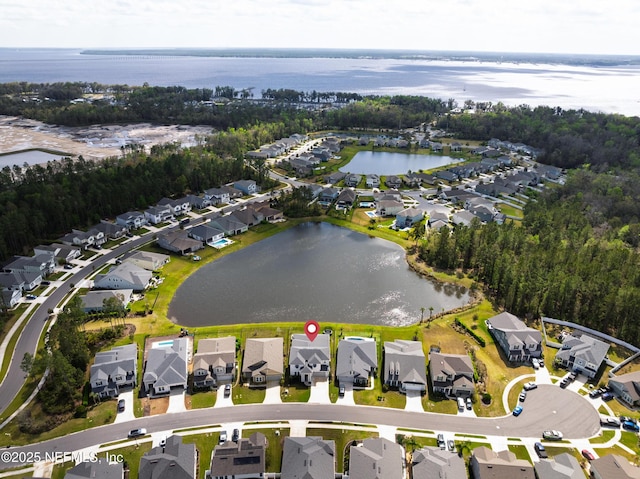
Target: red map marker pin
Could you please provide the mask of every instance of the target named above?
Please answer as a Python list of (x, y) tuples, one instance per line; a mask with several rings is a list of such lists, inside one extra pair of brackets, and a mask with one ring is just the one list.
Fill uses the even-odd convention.
[(311, 320), (306, 322), (304, 330), (309, 340), (313, 342), (317, 336), (320, 328), (318, 322), (314, 321), (315, 320)]

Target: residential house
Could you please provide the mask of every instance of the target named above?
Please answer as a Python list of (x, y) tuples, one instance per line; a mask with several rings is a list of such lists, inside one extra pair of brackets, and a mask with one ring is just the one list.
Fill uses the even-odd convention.
[(438, 210), (434, 210), (429, 213), (429, 217), (427, 221), (427, 225), (432, 228), (435, 228), (435, 223), (438, 222), (444, 223), (444, 225), (448, 225), (449, 221), (449, 215), (443, 211)]
[(626, 403), (633, 408), (636, 407), (640, 407), (640, 371), (633, 372), (618, 376), (612, 377), (609, 379), (608, 384), (612, 391)]
[(535, 472), (538, 479), (584, 479), (584, 474), (578, 460), (572, 455), (568, 453), (563, 453), (548, 459), (542, 459), (534, 465)]
[(246, 195), (252, 195), (258, 192), (258, 188), (256, 182), (253, 180), (240, 180), (235, 182), (234, 183), (233, 187), (238, 190), (239, 190)]
[(190, 207), (195, 209), (202, 210), (212, 205), (211, 201), (203, 196), (188, 195), (184, 198), (189, 202)]
[(153, 276), (152, 272), (146, 270), (137, 266), (132, 263), (124, 262), (111, 269), (108, 273), (96, 275), (94, 279), (94, 288), (99, 289), (113, 289), (117, 290), (124, 289), (132, 289), (135, 293), (146, 289)]
[(264, 215), (250, 206), (241, 210), (237, 210), (232, 212), (230, 216), (240, 222), (245, 224), (250, 227), (260, 224), (264, 219)]
[(470, 467), (474, 479), (536, 479), (533, 467), (529, 461), (522, 459), (518, 459), (514, 453), (508, 450), (496, 452), (484, 446), (481, 446), (474, 449), (470, 461)]
[(215, 446), (212, 453), (211, 460), (210, 469), (205, 472), (205, 479), (255, 479), (264, 478), (266, 465), (265, 458), (265, 452), (267, 445), (266, 437), (261, 432), (255, 432), (248, 438), (240, 438), (237, 442), (227, 441), (223, 444)]
[(126, 254), (122, 257), (122, 261), (131, 263), (141, 268), (151, 271), (155, 271), (159, 270), (170, 261), (170, 256), (158, 253), (149, 252), (141, 250), (137, 250)]
[(421, 221), (424, 217), (424, 211), (421, 209), (411, 207), (402, 210), (396, 214), (396, 229), (410, 228)]
[(199, 250), (204, 247), (201, 241), (196, 240), (189, 237), (189, 231), (176, 229), (161, 233), (158, 233), (157, 238), (157, 242), (158, 246), (164, 249), (184, 256)]
[(135, 343), (127, 345), (115, 347), (108, 351), (98, 352), (95, 356), (94, 364), (90, 367), (90, 383), (92, 392), (102, 398), (118, 396), (122, 389), (134, 388), (137, 384), (136, 373), (137, 375), (137, 346)]
[(431, 142), (430, 145), (431, 150), (434, 152), (441, 152), (443, 151), (443, 147), (442, 143), (436, 142)]
[(334, 479), (336, 466), (335, 442), (332, 440), (324, 440), (320, 437), (286, 437), (284, 441), (282, 461), (282, 468), (280, 479)]
[[(401, 187), (402, 185), (402, 179), (397, 176), (393, 175), (390, 175), (386, 177), (385, 181), (385, 185), (390, 188), (397, 189)], [(419, 186), (419, 183), (415, 186)]]
[(193, 370), (194, 386), (199, 387), (216, 387), (220, 384), (231, 383), (234, 378), (236, 355), (236, 339), (233, 335), (228, 337), (201, 339), (198, 343), (198, 350), (193, 359)]
[(138, 475), (138, 479), (196, 479), (196, 474), (198, 462), (198, 455), (195, 444), (191, 443), (183, 443), (182, 437), (177, 435), (173, 435), (166, 439), (165, 445), (152, 448), (141, 457)]
[(211, 188), (204, 191), (204, 200), (209, 201), (211, 205), (229, 204), (230, 198), (230, 194), (228, 190), (221, 188)]
[(464, 459), (454, 452), (443, 450), (438, 447), (424, 447), (414, 451), (412, 455), (412, 479), (464, 479), (468, 478), (467, 471)]
[(439, 179), (452, 183), (453, 182), (459, 181), (459, 176), (455, 173), (451, 171), (447, 170), (441, 170), (436, 172), (434, 176)]
[(379, 188), (380, 186), (380, 179), (379, 175), (375, 174), (367, 174), (365, 178), (365, 184), (367, 188)]
[(344, 188), (337, 197), (336, 202), (336, 207), (344, 208), (348, 209), (352, 207), (356, 200), (356, 193), (353, 189), (349, 188)]
[(461, 210), (453, 213), (451, 220), (455, 225), (470, 226), (474, 219), (479, 219), (472, 213), (466, 210)]
[(223, 232), (227, 236), (232, 236), (246, 232), (248, 229), (248, 225), (238, 220), (235, 217), (227, 215), (229, 216), (223, 216), (211, 219), (209, 225)]
[(145, 210), (144, 213), (146, 219), (149, 224), (156, 225), (174, 219), (173, 210), (170, 206), (166, 205), (162, 206), (152, 206)]
[(489, 330), (496, 340), (509, 362), (527, 362), (534, 358), (540, 358), (542, 354), (542, 336), (540, 331), (526, 326), (525, 323), (512, 314), (507, 312), (503, 312), (485, 321)]
[(338, 346), (336, 369), (336, 378), (340, 384), (351, 384), (357, 387), (365, 387), (369, 386), (369, 379), (374, 376), (378, 368), (376, 339), (363, 337), (347, 337), (339, 341)]
[(402, 195), (399, 190), (390, 189), (385, 191), (373, 192), (374, 201), (393, 200), (402, 202)]
[(135, 230), (140, 228), (144, 226), (148, 223), (146, 218), (144, 214), (138, 211), (131, 211), (118, 215), (116, 218), (116, 224), (124, 226), (130, 230)]
[(74, 246), (66, 245), (59, 243), (53, 243), (49, 245), (39, 245), (34, 248), (34, 256), (37, 256), (41, 254), (45, 254), (54, 256), (54, 262), (58, 264), (63, 263), (67, 263), (82, 256), (81, 248)]
[(244, 194), (242, 191), (236, 188), (231, 186), (224, 185), (220, 188), (228, 193), (230, 201), (231, 200), (239, 198), (242, 198)]
[(324, 177), (324, 181), (329, 184), (336, 184), (340, 181), (346, 177), (346, 174), (342, 172), (337, 171), (325, 176)]
[(363, 441), (361, 445), (355, 446), (350, 446), (349, 475), (349, 479), (404, 479), (405, 475), (404, 466), (404, 451), (401, 446), (385, 438), (368, 438)]
[(189, 354), (190, 342), (189, 338), (184, 337), (173, 339), (170, 344), (156, 343), (148, 351), (144, 369), (143, 380), (144, 391), (148, 392), (150, 397), (155, 397), (160, 395), (169, 394), (171, 389), (175, 387), (185, 389), (187, 386), (188, 374), (187, 370)]
[(175, 216), (181, 216), (191, 211), (191, 205), (189, 199), (185, 197), (178, 199), (171, 199), (166, 197), (162, 199), (157, 203), (157, 207), (163, 207), (167, 206), (171, 208), (172, 214)]
[(41, 283), (42, 279), (41, 274), (32, 272), (22, 272), (16, 271), (14, 272), (4, 272), (0, 273), (0, 289), (8, 291), (18, 291), (21, 297), (23, 291), (31, 291), (37, 287)]
[(320, 204), (325, 204), (327, 205), (331, 203), (336, 200), (341, 191), (335, 188), (330, 187), (324, 189), (319, 193), (318, 200)]
[(73, 229), (72, 232), (59, 239), (62, 243), (71, 246), (76, 246), (85, 249), (89, 247), (100, 246), (106, 242), (107, 240), (103, 232), (99, 231), (96, 229), (91, 229), (87, 231), (82, 231)]
[(471, 191), (464, 189), (456, 188), (452, 188), (449, 190), (443, 190), (440, 194), (440, 198), (445, 200), (450, 201), (455, 204), (464, 205), (466, 201), (472, 198), (476, 198), (478, 196)]
[(462, 355), (454, 354), (446, 354), (435, 351), (429, 352), (429, 371), (434, 392), (440, 393), (450, 398), (455, 397), (470, 397), (474, 392), (474, 368), (470, 358), (467, 354)]
[[(419, 188), (422, 182), (422, 179), (420, 175), (415, 173), (408, 173), (402, 178), (402, 182), (411, 188)], [(388, 176), (386, 182), (387, 186), (392, 187), (388, 184), (389, 178)], [(398, 188), (402, 185), (398, 185), (393, 188)], [(397, 178), (396, 176), (392, 178)]]
[(552, 181), (556, 181), (561, 178), (562, 173), (561, 169), (550, 165), (536, 164), (536, 170), (539, 175), (544, 178)]
[(384, 342), (384, 382), (387, 386), (399, 388), (400, 392), (405, 393), (408, 391), (418, 391), (422, 392), (426, 391), (427, 380), (426, 377), (426, 361), (421, 341), (395, 340), (394, 342)]
[(127, 308), (132, 299), (133, 291), (132, 289), (122, 289), (118, 290), (88, 291), (88, 293), (80, 297), (82, 310), (86, 313), (100, 312), (106, 309), (113, 311), (112, 307), (116, 306), (123, 311)]
[(360, 136), (358, 140), (358, 145), (361, 146), (367, 146), (371, 139), (369, 138), (371, 137), (366, 136)]
[(262, 215), (265, 221), (270, 222), (275, 222), (283, 220), (284, 216), (283, 212), (279, 210), (270, 207), (266, 201), (264, 204), (255, 204), (250, 206)]
[(401, 211), (405, 209), (404, 205), (401, 201), (393, 200), (377, 200), (376, 203), (376, 214), (381, 217), (394, 216), (401, 212)]
[(362, 178), (361, 175), (355, 174), (347, 174), (344, 179), (344, 182), (345, 186), (350, 187), (357, 187), (359, 183), (360, 183)]
[(587, 335), (574, 332), (573, 335), (566, 335), (563, 341), (561, 349), (555, 355), (555, 363), (575, 373), (585, 375), (588, 379), (593, 379), (596, 375), (609, 350), (609, 344)]
[(124, 462), (109, 462), (105, 457), (99, 457), (97, 460), (80, 462), (64, 474), (64, 479), (124, 479)]
[(311, 152), (315, 157), (319, 158), (322, 162), (326, 162), (331, 158), (332, 154), (332, 152), (327, 148), (322, 148), (318, 147), (320, 148), (314, 148)]
[(224, 232), (207, 224), (201, 224), (188, 229), (188, 236), (198, 241), (200, 241), (204, 244), (210, 244), (215, 242), (221, 239), (225, 236)]
[(106, 221), (101, 221), (101, 222), (92, 227), (91, 229), (102, 233), (105, 240), (112, 239), (118, 239), (122, 237), (126, 234), (127, 230), (125, 226), (110, 222)]
[(453, 152), (458, 152), (462, 151), (462, 144), (458, 142), (452, 142), (450, 145), (450, 151)]
[(20, 301), (22, 297), (22, 294), (20, 290), (4, 289), (0, 289), (0, 296), (1, 294), (0, 303), (0, 311), (5, 309), (10, 309), (16, 306)]
[(616, 454), (608, 454), (590, 462), (591, 477), (594, 479), (640, 479), (640, 468), (631, 464), (627, 458)]
[(278, 381), (282, 378), (284, 370), (283, 363), (283, 338), (279, 337), (273, 338), (249, 338), (246, 340), (243, 361), (242, 375), (244, 380), (254, 385), (263, 385), (269, 382)]
[(318, 334), (313, 342), (304, 334), (293, 334), (290, 350), (289, 359), (289, 372), (291, 377), (299, 377), (301, 381), (307, 386), (311, 386), (315, 378), (329, 378), (331, 356), (330, 347), (330, 336), (327, 334)]

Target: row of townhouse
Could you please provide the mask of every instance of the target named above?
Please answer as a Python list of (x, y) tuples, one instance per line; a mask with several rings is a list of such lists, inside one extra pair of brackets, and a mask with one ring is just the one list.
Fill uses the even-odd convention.
[(247, 158), (258, 159), (274, 158), (282, 155), (288, 152), (292, 149), (308, 139), (307, 135), (294, 134), (289, 137), (280, 139), (270, 144), (264, 145), (257, 150), (251, 151), (246, 154)]

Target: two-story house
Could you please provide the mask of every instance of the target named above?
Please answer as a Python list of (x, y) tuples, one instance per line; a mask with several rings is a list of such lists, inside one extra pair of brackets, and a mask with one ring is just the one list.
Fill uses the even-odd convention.
[(566, 335), (562, 343), (561, 349), (556, 353), (555, 362), (559, 365), (573, 372), (586, 375), (590, 380), (595, 377), (609, 350), (609, 344), (587, 335), (574, 332), (573, 335)]
[(542, 354), (542, 336), (540, 331), (526, 326), (524, 322), (511, 313), (503, 312), (487, 320), (486, 323), (489, 330), (496, 340), (504, 353), (508, 361), (518, 363), (527, 362), (534, 358), (540, 358)]
[(414, 391), (425, 392), (427, 383), (426, 374), (426, 360), (421, 341), (399, 340), (384, 343), (384, 383), (390, 387), (399, 388), (400, 392)]
[(230, 383), (233, 381), (236, 361), (236, 339), (233, 335), (228, 337), (201, 339), (198, 343), (198, 350), (193, 359), (193, 375), (195, 387), (215, 387), (221, 384)]
[(434, 351), (429, 352), (429, 370), (434, 392), (438, 392), (448, 397), (468, 397), (472, 395), (474, 391), (474, 369), (469, 355), (445, 354)]
[(375, 339), (366, 337), (347, 337), (339, 341), (338, 346), (336, 369), (336, 377), (340, 384), (351, 384), (357, 387), (368, 387), (370, 378), (375, 375), (378, 366), (377, 359), (377, 348)]
[(134, 388), (137, 384), (136, 376), (137, 372), (137, 346), (135, 343), (128, 345), (115, 347), (108, 351), (100, 352), (96, 354), (94, 362), (90, 370), (90, 381), (92, 392), (102, 398), (111, 397), (116, 397), (123, 388)]
[(330, 336), (327, 334), (318, 334), (314, 340), (310, 341), (308, 337), (304, 334), (293, 334), (292, 339), (289, 357), (289, 372), (291, 377), (298, 377), (306, 386), (311, 386), (314, 379), (319, 378), (328, 378), (330, 370), (330, 361), (331, 357), (330, 348)]

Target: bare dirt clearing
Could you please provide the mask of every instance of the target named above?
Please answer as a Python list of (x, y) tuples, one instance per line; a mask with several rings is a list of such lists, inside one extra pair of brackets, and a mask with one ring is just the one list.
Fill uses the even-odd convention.
[(75, 156), (81, 155), (87, 159), (99, 159), (122, 154), (121, 146), (135, 144), (144, 146), (148, 148), (154, 145), (177, 142), (185, 146), (192, 146), (197, 143), (196, 137), (212, 133), (212, 128), (207, 126), (153, 125), (149, 123), (125, 125), (95, 125), (88, 127), (68, 127), (45, 124), (41, 122), (17, 117), (0, 116), (0, 154), (32, 149), (52, 150)]

